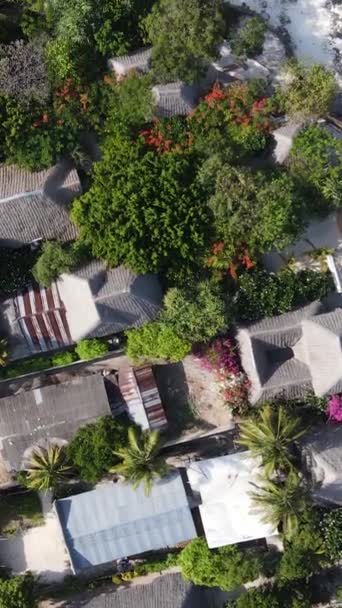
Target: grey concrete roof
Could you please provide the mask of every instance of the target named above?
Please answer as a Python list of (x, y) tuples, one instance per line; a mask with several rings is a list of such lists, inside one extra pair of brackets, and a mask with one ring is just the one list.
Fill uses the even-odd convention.
[(222, 608), (223, 604), (223, 594), (215, 589), (207, 589), (195, 586), (189, 582), (185, 581), (179, 573), (170, 573), (162, 576), (150, 584), (144, 584), (122, 591), (117, 592), (114, 588), (91, 593), (77, 597), (62, 605), (66, 608)]
[(321, 427), (309, 435), (304, 437), (302, 441), (302, 455), (306, 468), (312, 479), (314, 490), (314, 496), (320, 501), (342, 505), (342, 424), (329, 424)]
[(49, 439), (62, 439), (69, 440), (82, 425), (92, 422), (101, 416), (110, 415), (110, 409), (103, 379), (99, 374), (85, 377), (76, 376), (71, 382), (47, 386), (30, 391), (23, 392), (17, 395), (0, 399), (0, 453), (8, 471), (21, 469), (24, 452), (31, 447)]
[(141, 484), (135, 489), (129, 484), (123, 482), (102, 484), (92, 491), (59, 500), (55, 504), (74, 571), (78, 572), (87, 568), (108, 563), (120, 558), (134, 556), (150, 551), (173, 546), (179, 543), (192, 539), (197, 536), (182, 479), (178, 472), (173, 472), (167, 477), (154, 482), (150, 495), (146, 496), (144, 488)]
[(181, 82), (175, 82), (173, 83), (156, 85), (151, 89), (156, 103), (155, 114), (161, 118), (179, 115), (188, 115), (196, 106), (198, 101), (199, 95), (198, 87), (185, 84)]
[[(152, 320), (160, 311), (162, 303), (162, 292), (157, 277), (151, 274), (138, 275), (123, 266), (113, 269), (108, 269), (101, 261), (93, 261), (70, 275), (62, 275), (59, 285), (61, 296), (67, 311), (67, 317), (72, 338), (77, 341), (80, 337), (91, 336), (99, 337), (120, 332), (131, 327), (136, 327), (147, 321)], [(82, 297), (81, 308), (75, 298), (75, 289), (87, 286)], [(77, 336), (75, 332), (79, 332)]]
[(69, 221), (68, 206), (72, 199), (81, 192), (80, 182), (76, 171), (71, 168), (68, 163), (62, 163), (48, 171), (32, 172), (14, 166), (0, 165), (0, 245), (16, 247), (29, 243), (36, 239), (55, 239), (66, 241), (74, 239), (77, 235), (76, 227)]
[(265, 401), (279, 395), (289, 399), (303, 397), (311, 388), (317, 396), (342, 392), (342, 308), (328, 311), (321, 302), (315, 302), (296, 311), (263, 320), (247, 327), (240, 328), (238, 335), (242, 364), (252, 383), (250, 394), (251, 402)]

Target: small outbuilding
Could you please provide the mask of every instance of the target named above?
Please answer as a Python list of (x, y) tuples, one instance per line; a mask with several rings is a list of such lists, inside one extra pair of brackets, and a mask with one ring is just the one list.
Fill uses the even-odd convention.
[(189, 541), (197, 536), (191, 512), (181, 476), (177, 471), (167, 477), (154, 482), (150, 495), (147, 496), (141, 483), (136, 490), (129, 484), (123, 482), (102, 484), (92, 491), (55, 501), (55, 506), (73, 570), (76, 574), (88, 568), (106, 564), (125, 557), (138, 556), (150, 551), (170, 547)]
[(302, 452), (304, 465), (307, 472), (311, 479), (314, 499), (321, 503), (334, 504), (342, 506), (342, 424), (328, 424), (305, 437), (302, 443)]
[(134, 423), (140, 426), (143, 430), (154, 429), (160, 431), (166, 429), (168, 424), (155, 379), (152, 367), (148, 366), (137, 368), (127, 366), (120, 370), (119, 377), (119, 387), (127, 408), (128, 414)]
[(25, 452), (35, 446), (56, 440), (70, 440), (79, 428), (84, 425), (93, 422), (99, 417), (111, 414), (103, 377), (99, 375), (77, 376), (70, 381), (58, 384), (53, 384), (0, 399), (0, 452), (1, 460), (8, 472), (21, 470)]
[(225, 456), (194, 462), (187, 469), (188, 480), (195, 499), (199, 504), (199, 509), (204, 530), (209, 548), (215, 548), (236, 543), (269, 537), (278, 533), (273, 526), (263, 521), (261, 512), (253, 503), (250, 493), (255, 489), (259, 482), (260, 468), (260, 462), (252, 458), (249, 452), (240, 452)]

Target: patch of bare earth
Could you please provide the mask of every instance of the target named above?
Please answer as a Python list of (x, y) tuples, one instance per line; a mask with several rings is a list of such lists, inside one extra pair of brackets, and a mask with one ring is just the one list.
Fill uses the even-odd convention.
[(234, 427), (233, 417), (223, 398), (220, 387), (213, 372), (202, 368), (199, 361), (191, 355), (179, 363), (154, 366), (154, 371), (162, 401), (165, 408), (169, 423), (171, 437), (187, 438), (199, 436), (214, 432), (227, 430)]

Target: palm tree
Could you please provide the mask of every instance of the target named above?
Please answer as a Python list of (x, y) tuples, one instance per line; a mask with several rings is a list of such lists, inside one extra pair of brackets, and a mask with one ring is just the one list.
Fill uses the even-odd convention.
[(262, 486), (258, 488), (258, 491), (250, 494), (254, 502), (263, 509), (264, 513), (263, 520), (268, 523), (272, 524), (276, 529), (280, 524), (285, 537), (289, 539), (298, 531), (299, 518), (307, 507), (307, 496), (306, 491), (302, 486), (301, 481), (296, 473), (292, 471), (288, 476), (285, 482), (277, 480), (264, 480)]
[(70, 478), (72, 471), (72, 466), (70, 462), (64, 445), (52, 444), (46, 447), (37, 446), (33, 449), (25, 466), (26, 476), (26, 485), (31, 488), (37, 490), (48, 490), (56, 488), (60, 484), (66, 481)]
[(129, 427), (128, 432), (128, 445), (121, 449), (112, 453), (123, 461), (111, 468), (110, 472), (121, 474), (127, 481), (131, 483), (134, 489), (138, 487), (140, 483), (144, 484), (146, 495), (150, 494), (154, 479), (166, 475), (169, 470), (169, 468), (164, 459), (159, 455), (161, 447), (161, 440), (159, 432), (155, 430), (140, 431), (135, 427)]
[(283, 407), (272, 409), (271, 405), (266, 405), (260, 411), (258, 418), (246, 420), (240, 424), (240, 438), (238, 442), (249, 449), (253, 456), (261, 458), (266, 478), (270, 477), (276, 472), (282, 472), (292, 470), (294, 463), (294, 442), (298, 439), (305, 433), (305, 429), (300, 428), (301, 423), (299, 418), (288, 415)]
[(8, 356), (8, 350), (7, 348), (8, 344), (6, 339), (4, 338), (0, 338), (0, 367), (5, 367), (6, 365), (7, 360)]

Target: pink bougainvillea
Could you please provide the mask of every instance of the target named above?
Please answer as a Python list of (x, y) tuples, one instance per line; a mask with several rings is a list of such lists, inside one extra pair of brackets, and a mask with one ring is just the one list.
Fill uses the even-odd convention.
[(231, 338), (218, 338), (209, 345), (204, 345), (194, 354), (200, 361), (203, 368), (214, 372), (221, 387), (226, 402), (235, 412), (239, 412), (248, 407), (248, 396), (249, 382), (246, 375), (242, 370), (236, 344)]
[(342, 422), (342, 395), (335, 394), (330, 397), (328, 403), (327, 410), (327, 414), (329, 421), (334, 422)]

